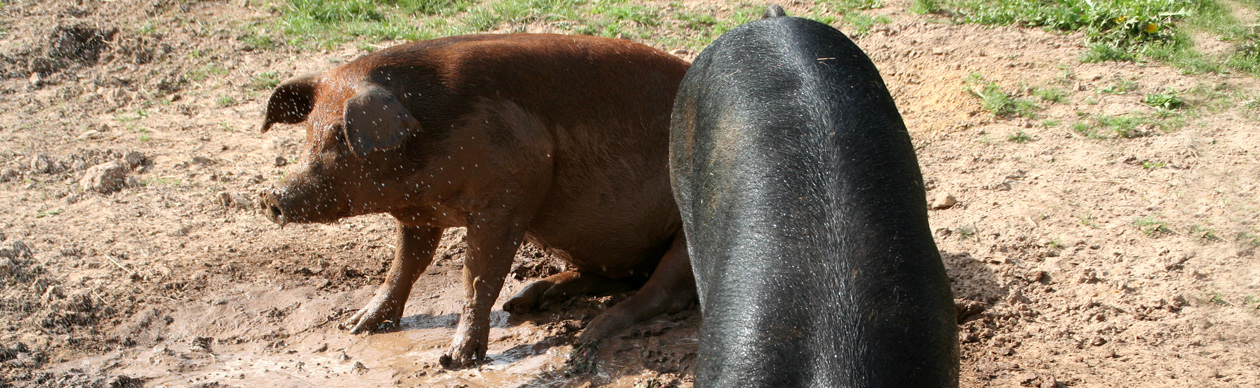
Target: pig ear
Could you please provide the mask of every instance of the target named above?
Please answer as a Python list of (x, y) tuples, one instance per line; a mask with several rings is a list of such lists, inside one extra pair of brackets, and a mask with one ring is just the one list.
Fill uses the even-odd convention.
[(266, 109), (264, 121), (261, 128), (261, 132), (266, 133), (274, 123), (279, 123), (291, 124), (304, 122), (313, 108), (316, 87), (318, 83), (318, 74), (310, 74), (290, 79), (277, 86), (269, 99)]
[(375, 85), (370, 85), (357, 95), (348, 100), (345, 105), (345, 138), (350, 149), (359, 157), (365, 157), (373, 151), (391, 149), (400, 146), (406, 137), (413, 131), (419, 130), (420, 124), (395, 96), (390, 91)]

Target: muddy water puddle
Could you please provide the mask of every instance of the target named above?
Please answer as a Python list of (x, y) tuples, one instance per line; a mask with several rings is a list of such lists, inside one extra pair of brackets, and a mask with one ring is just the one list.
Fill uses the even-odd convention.
[[(121, 375), (145, 380), (145, 386), (154, 387), (384, 387), (393, 386), (536, 387), (561, 386), (561, 382), (539, 377), (539, 372), (560, 369), (572, 347), (554, 339), (541, 324), (529, 321), (511, 322), (507, 313), (498, 309), (492, 313), (488, 355), (492, 361), (477, 368), (447, 372), (436, 363), (450, 343), (459, 319), (458, 285), (438, 283), (418, 284), (399, 328), (389, 332), (355, 336), (337, 328), (337, 320), (349, 317), (348, 311), (371, 298), (374, 287), (327, 293), (309, 285), (243, 284), (199, 300), (185, 302), (171, 310), (152, 314), (152, 318), (136, 322), (133, 337), (153, 340), (102, 355), (68, 362), (53, 368), (69, 373), (103, 377)], [(512, 284), (504, 290), (505, 299), (522, 284)]]

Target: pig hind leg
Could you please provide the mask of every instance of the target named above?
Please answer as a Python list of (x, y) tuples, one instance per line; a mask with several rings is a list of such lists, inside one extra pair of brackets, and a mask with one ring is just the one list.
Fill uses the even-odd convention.
[(671, 245), (644, 286), (630, 298), (613, 306), (590, 322), (579, 337), (579, 342), (592, 343), (630, 326), (650, 319), (657, 316), (681, 311), (691, 306), (696, 299), (695, 283), (689, 261), (683, 232), (679, 231)]
[(578, 271), (570, 271), (553, 275), (531, 284), (503, 304), (504, 310), (514, 314), (522, 314), (537, 310), (545, 310), (552, 306), (566, 301), (576, 296), (585, 295), (599, 295), (629, 290), (639, 286), (641, 282), (631, 279), (613, 279), (590, 272)]

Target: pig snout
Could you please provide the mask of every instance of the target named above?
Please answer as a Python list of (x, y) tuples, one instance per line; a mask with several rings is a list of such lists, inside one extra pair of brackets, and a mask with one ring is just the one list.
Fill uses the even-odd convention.
[(282, 194), (280, 190), (274, 189), (264, 189), (259, 191), (259, 195), (257, 203), (259, 209), (269, 220), (283, 227), (288, 221), (284, 211), (280, 205), (280, 198)]

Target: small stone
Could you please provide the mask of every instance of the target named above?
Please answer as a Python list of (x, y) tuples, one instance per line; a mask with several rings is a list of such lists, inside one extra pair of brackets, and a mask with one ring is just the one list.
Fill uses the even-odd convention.
[(957, 199), (953, 196), (945, 192), (939, 192), (934, 198), (931, 203), (931, 209), (946, 209), (950, 208), (954, 206), (958, 203)]
[(85, 131), (76, 138), (82, 140), (87, 139), (94, 139), (100, 137), (101, 131), (93, 129)]
[(149, 160), (146, 156), (139, 152), (135, 151), (129, 151), (123, 156), (123, 160), (125, 161), (129, 168), (134, 169), (142, 166), (147, 164)]
[(48, 155), (42, 154), (38, 154), (31, 160), (30, 169), (36, 173), (48, 174), (57, 172), (57, 166)]
[(1054, 388), (1058, 387), (1057, 380), (1053, 376), (1047, 375), (1043, 375), (1041, 381), (1040, 388)]
[(191, 229), (188, 225), (185, 225), (181, 223), (179, 227), (175, 229), (168, 232), (168, 235), (173, 236), (186, 236), (190, 233)]
[(0, 277), (7, 277), (14, 273), (16, 269), (16, 265), (10, 258), (4, 257), (0, 257)]
[(19, 258), (29, 258), (33, 256), (30, 249), (22, 240), (13, 240), (0, 245), (0, 258), (18, 259)]
[(99, 193), (106, 194), (119, 190), (127, 183), (126, 178), (127, 167), (121, 162), (115, 161), (94, 166), (88, 169), (80, 182), (80, 188), (84, 191), (94, 191)]
[(249, 208), (251, 204), (250, 199), (244, 195), (233, 193), (226, 191), (220, 191), (215, 195), (219, 204), (226, 208), (232, 209), (232, 208), (244, 210)]
[(284, 156), (277, 155), (274, 160), (274, 165), (277, 167), (281, 167), (286, 165), (288, 160), (283, 157)]
[(676, 49), (669, 52), (673, 55), (677, 56), (681, 56), (690, 54), (690, 50), (679, 48), (681, 49)]
[(7, 182), (12, 180), (16, 180), (20, 174), (16, 170), (9, 168), (0, 170), (0, 182)]
[(1041, 282), (1045, 278), (1047, 274), (1044, 270), (1037, 269), (1029, 270), (1026, 275), (1026, 279), (1030, 282)]

